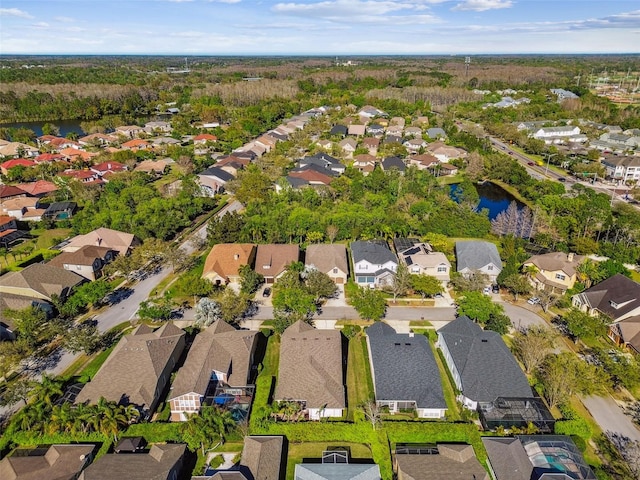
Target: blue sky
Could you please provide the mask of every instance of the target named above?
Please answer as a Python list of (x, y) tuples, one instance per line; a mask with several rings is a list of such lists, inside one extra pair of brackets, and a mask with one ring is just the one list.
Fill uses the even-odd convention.
[(303, 54), (315, 55), (399, 54), (574, 53), (640, 53), (640, 0), (630, 0), (357, 0), (0, 0), (0, 54), (132, 54), (237, 55)]

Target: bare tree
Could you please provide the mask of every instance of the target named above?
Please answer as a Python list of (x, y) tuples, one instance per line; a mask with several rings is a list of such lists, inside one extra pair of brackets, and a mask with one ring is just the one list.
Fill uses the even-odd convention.
[(330, 243), (333, 243), (339, 231), (338, 227), (334, 225), (327, 225), (326, 230), (327, 238), (329, 239)]
[(555, 341), (555, 335), (550, 329), (540, 326), (533, 326), (522, 330), (515, 334), (512, 342), (514, 353), (524, 366), (527, 374), (532, 373), (544, 360), (547, 354), (549, 354), (554, 347)]
[(492, 232), (499, 235), (512, 235), (523, 238), (533, 236), (535, 233), (533, 222), (533, 215), (530, 209), (526, 207), (519, 209), (515, 201), (513, 201), (506, 210), (500, 213), (491, 223)]
[(371, 423), (373, 430), (377, 429), (381, 423), (381, 411), (379, 407), (375, 401), (369, 400), (361, 405), (361, 409), (365, 417), (369, 423)]

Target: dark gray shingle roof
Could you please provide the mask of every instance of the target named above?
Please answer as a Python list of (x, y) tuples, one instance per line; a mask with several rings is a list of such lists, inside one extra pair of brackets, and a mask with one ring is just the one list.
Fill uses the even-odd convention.
[(461, 316), (443, 327), (438, 331), (446, 345), (461, 378), (463, 394), (468, 398), (478, 402), (492, 402), (498, 397), (532, 397), (532, 391), (524, 374), (510, 351), (498, 333), (491, 331), (485, 330), (465, 316)]
[(395, 254), (390, 249), (386, 242), (379, 240), (375, 240), (371, 241), (356, 241), (351, 243), (352, 256), (355, 263), (364, 260), (376, 265), (382, 265), (387, 262), (391, 261), (397, 264), (398, 260)]
[(398, 400), (415, 401), (418, 408), (446, 408), (439, 370), (427, 339), (424, 335), (416, 335), (412, 337), (408, 334), (398, 334), (393, 328), (386, 324), (379, 322), (366, 329), (374, 373), (376, 400)]
[(502, 264), (497, 248), (493, 243), (482, 241), (457, 241), (455, 245), (456, 249), (457, 266), (457, 270), (461, 271), (467, 268), (471, 270), (477, 270), (491, 263), (501, 268)]

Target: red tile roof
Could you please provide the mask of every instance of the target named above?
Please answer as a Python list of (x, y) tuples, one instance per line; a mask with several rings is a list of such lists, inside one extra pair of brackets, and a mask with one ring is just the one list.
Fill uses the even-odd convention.
[(214, 135), (206, 133), (201, 134), (197, 135), (192, 139), (195, 141), (217, 141), (217, 137)]
[(3, 162), (5, 163), (0, 164), (0, 168), (6, 170), (17, 166), (32, 167), (37, 164), (33, 161), (21, 158), (18, 159), (13, 159)]
[(6, 215), (0, 215), (0, 226), (2, 226), (11, 222), (14, 220), (15, 220), (14, 217)]
[(65, 158), (60, 154), (47, 153), (43, 153), (34, 158), (35, 163), (62, 161)]
[(42, 180), (38, 180), (38, 181), (21, 184), (17, 187), (28, 193), (29, 195), (36, 196), (56, 191), (59, 189), (54, 183), (48, 181)]
[(0, 198), (10, 198), (16, 196), (25, 195), (28, 193), (23, 190), (17, 187), (9, 185), (0, 185)]
[(107, 172), (109, 171), (114, 172), (118, 172), (126, 170), (126, 166), (124, 164), (114, 161), (109, 161), (107, 162), (103, 162), (92, 167), (91, 168), (92, 170), (100, 172)]

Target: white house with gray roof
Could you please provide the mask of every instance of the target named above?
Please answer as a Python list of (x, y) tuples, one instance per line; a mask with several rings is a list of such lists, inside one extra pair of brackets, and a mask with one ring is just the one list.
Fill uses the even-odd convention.
[(410, 334), (399, 334), (390, 326), (382, 322), (378, 322), (366, 329), (370, 366), (374, 383), (375, 398), (378, 406), (389, 408), (389, 413), (394, 414), (406, 409), (416, 410), (418, 418), (444, 418), (447, 408), (442, 388), (442, 383), (438, 367), (426, 336)]
[(398, 264), (398, 258), (391, 250), (386, 242), (381, 240), (376, 240), (372, 241), (358, 241), (352, 242), (350, 246), (353, 260), (355, 282), (360, 286), (367, 286), (371, 288), (387, 286), (392, 283)]
[(526, 377), (511, 352), (497, 332), (484, 330), (466, 316), (462, 316), (438, 330), (438, 346), (442, 352), (455, 384), (460, 393), (457, 398), (465, 407), (474, 410), (481, 404), (491, 404), (499, 397), (513, 397), (532, 398), (533, 394)]
[(491, 283), (495, 283), (497, 277), (500, 273), (502, 269), (502, 262), (499, 254), (496, 245), (490, 242), (482, 241), (457, 241), (455, 245), (457, 264), (457, 271), (466, 277), (475, 272), (479, 272), (488, 276)]

